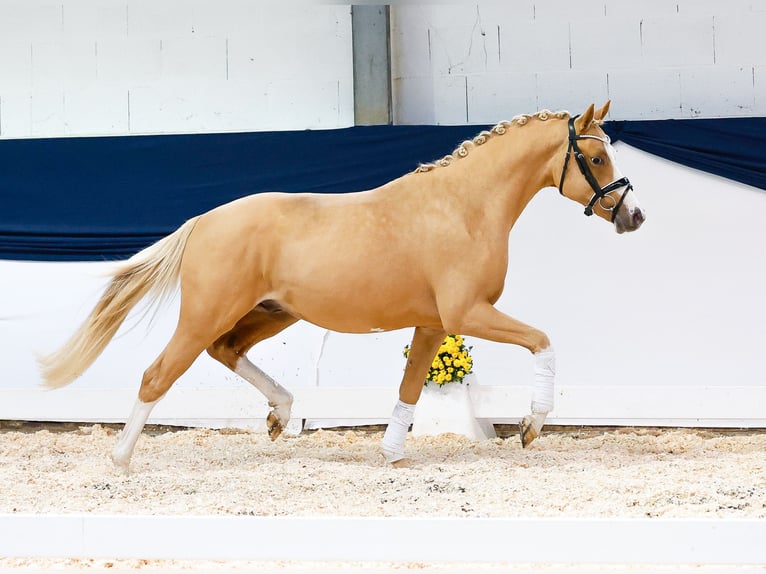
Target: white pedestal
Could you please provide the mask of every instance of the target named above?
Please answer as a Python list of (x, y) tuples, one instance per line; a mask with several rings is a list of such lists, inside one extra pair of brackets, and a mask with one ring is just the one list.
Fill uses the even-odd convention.
[(483, 440), (496, 437), (493, 425), (487, 421), (480, 421), (475, 418), (470, 392), (471, 385), (477, 385), (475, 375), (468, 375), (462, 383), (448, 383), (440, 387), (434, 383), (425, 386), (416, 408), (412, 431), (413, 436), (438, 435), (444, 433), (452, 433), (462, 435), (475, 440)]

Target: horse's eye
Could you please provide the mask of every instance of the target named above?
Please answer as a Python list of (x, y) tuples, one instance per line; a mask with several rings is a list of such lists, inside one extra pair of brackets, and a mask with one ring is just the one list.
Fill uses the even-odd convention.
[(603, 158), (597, 156), (591, 158), (591, 161), (594, 165), (599, 166), (604, 164), (604, 162)]

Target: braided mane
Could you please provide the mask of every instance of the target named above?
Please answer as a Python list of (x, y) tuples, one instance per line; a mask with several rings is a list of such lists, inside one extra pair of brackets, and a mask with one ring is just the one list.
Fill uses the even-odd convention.
[(439, 167), (447, 167), (454, 161), (467, 156), (474, 147), (481, 146), (491, 138), (504, 135), (511, 126), (524, 126), (531, 119), (536, 119), (541, 121), (545, 121), (552, 117), (558, 119), (565, 119), (571, 116), (568, 111), (563, 111), (552, 112), (548, 110), (542, 110), (534, 114), (523, 114), (513, 117), (510, 121), (504, 120), (495, 125), (491, 130), (485, 130), (481, 132), (471, 140), (466, 140), (459, 145), (451, 154), (445, 156), (439, 160), (431, 163), (420, 164), (414, 171), (414, 173), (423, 173), (431, 171)]

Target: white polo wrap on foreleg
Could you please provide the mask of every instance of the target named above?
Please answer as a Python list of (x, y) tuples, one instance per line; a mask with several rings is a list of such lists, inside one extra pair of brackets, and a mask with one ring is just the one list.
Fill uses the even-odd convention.
[(382, 443), (382, 449), (386, 459), (386, 462), (391, 463), (401, 460), (404, 456), (404, 447), (407, 433), (414, 419), (415, 405), (408, 404), (399, 400), (395, 407), (390, 420), (385, 431)]
[(531, 405), (532, 413), (538, 414), (546, 414), (553, 410), (554, 404), (555, 357), (554, 349), (551, 346), (534, 354), (535, 360), (535, 374), (532, 403)]

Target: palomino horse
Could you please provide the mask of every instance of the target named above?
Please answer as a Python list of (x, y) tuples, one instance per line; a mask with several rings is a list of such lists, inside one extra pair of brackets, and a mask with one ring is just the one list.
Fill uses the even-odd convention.
[[(531, 414), (521, 422), (522, 443), (526, 445), (537, 437), (553, 404), (554, 354), (547, 335), (498, 311), (494, 306), (503, 289), (507, 266), (509, 232), (528, 202), (542, 188), (557, 185), (561, 193), (614, 225), (618, 233), (635, 230), (645, 221), (630, 184), (615, 165), (613, 149), (600, 126), (610, 102), (597, 111), (592, 104), (580, 117), (563, 112), (517, 116), (461, 144), (451, 155), (370, 191), (333, 195), (263, 193), (241, 198), (190, 220), (172, 234), (120, 264), (102, 297), (80, 328), (60, 350), (40, 361), (46, 387), (61, 387), (79, 376), (102, 352), (136, 303), (147, 295), (158, 299), (173, 292), (180, 280), (181, 301), (178, 325), (168, 344), (144, 374), (136, 402), (111, 457), (118, 467), (127, 470), (136, 442), (154, 406), (204, 350), (263, 392), (272, 408), (267, 420), (268, 434), (275, 440), (291, 416), (292, 394), (248, 360), (246, 353), (253, 345), (302, 320), (339, 332), (366, 333), (416, 327), (397, 402), (383, 439), (383, 451), (389, 463), (403, 459), (406, 436), (429, 366), (447, 332), (524, 346), (536, 356)], [(472, 262), (471, 274), (444, 274), (455, 255)]]

